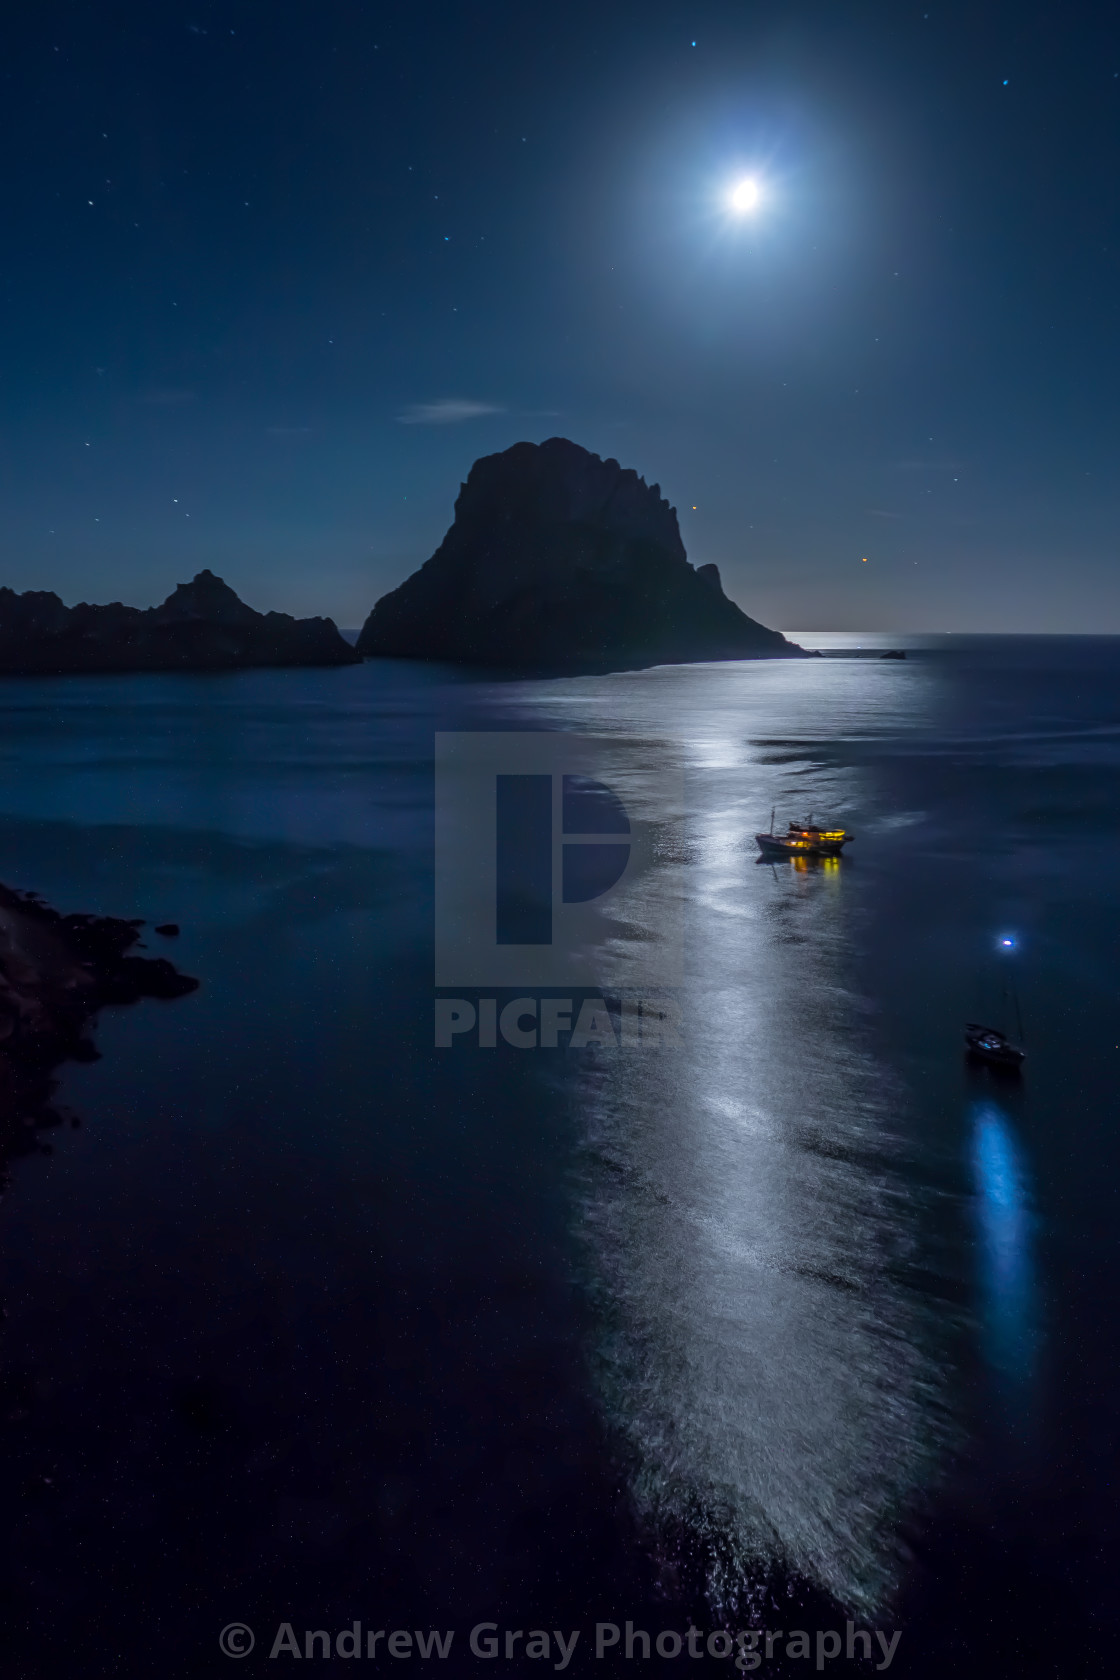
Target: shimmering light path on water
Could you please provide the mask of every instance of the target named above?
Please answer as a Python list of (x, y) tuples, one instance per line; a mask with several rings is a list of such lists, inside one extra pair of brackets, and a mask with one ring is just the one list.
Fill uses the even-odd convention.
[[(652, 1516), (695, 1524), (711, 1547), (711, 1591), (730, 1609), (754, 1559), (792, 1568), (851, 1606), (879, 1607), (896, 1576), (897, 1512), (936, 1469), (942, 1441), (937, 1327), (902, 1275), (920, 1239), (920, 1203), (900, 1164), (914, 1148), (904, 1094), (869, 1030), (873, 1001), (862, 988), (854, 957), (866, 905), (844, 864), (763, 865), (753, 836), (777, 806), (778, 826), (809, 813), (859, 830), (852, 857), (872, 852), (887, 812), (866, 766), (837, 762), (837, 743), (873, 741), (913, 724), (930, 704), (927, 670), (823, 661), (818, 665), (682, 667), (560, 685), (533, 700), (573, 729), (636, 740), (632, 760), (618, 759), (626, 807), (655, 815), (665, 761), (685, 774), (685, 811), (677, 840), (688, 858), (683, 1049), (613, 1060), (589, 1071), (582, 1090), (587, 1152), (582, 1184), (591, 1265), (611, 1306), (599, 1358), (611, 1412), (637, 1453), (639, 1497)], [(676, 875), (652, 876), (649, 925), (670, 912), (655, 895), (680, 890)]]

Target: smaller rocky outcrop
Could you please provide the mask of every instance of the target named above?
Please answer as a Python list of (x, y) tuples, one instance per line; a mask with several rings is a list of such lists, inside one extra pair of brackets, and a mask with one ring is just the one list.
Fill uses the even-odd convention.
[(69, 609), (54, 592), (0, 590), (0, 673), (51, 674), (85, 672), (218, 670), (275, 666), (329, 666), (351, 664), (361, 659), (329, 618), (297, 619), (285, 613), (260, 613), (245, 604), (225, 582), (207, 569), (187, 584), (180, 584), (161, 606), (143, 610), (116, 603), (104, 605), (79, 604)]
[(62, 916), (35, 895), (0, 886), (0, 1185), (10, 1157), (44, 1147), (38, 1133), (65, 1118), (53, 1103), (56, 1069), (67, 1060), (91, 1061), (99, 1056), (89, 1034), (96, 1013), (106, 1004), (131, 1004), (143, 997), (174, 999), (196, 990), (200, 982), (179, 972), (167, 959), (133, 955), (144, 922), (77, 913)]

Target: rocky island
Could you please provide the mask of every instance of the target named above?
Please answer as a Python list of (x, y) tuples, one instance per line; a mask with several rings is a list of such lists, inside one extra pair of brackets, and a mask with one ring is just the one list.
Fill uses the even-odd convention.
[(751, 619), (724, 594), (716, 565), (693, 566), (688, 562), (674, 508), (638, 474), (560, 437), (538, 445), (524, 442), (475, 462), (455, 504), (455, 520), (438, 549), (422, 567), (374, 606), (356, 642), (362, 655), (452, 662), (557, 674), (597, 673), (669, 663), (803, 656), (803, 650)]
[(190, 584), (180, 584), (161, 606), (144, 610), (118, 604), (66, 606), (54, 592), (0, 590), (0, 673), (41, 674), (88, 672), (221, 670), (270, 666), (336, 666), (361, 661), (330, 618), (297, 619), (281, 612), (261, 613), (246, 605), (224, 581), (207, 569), (197, 574)]

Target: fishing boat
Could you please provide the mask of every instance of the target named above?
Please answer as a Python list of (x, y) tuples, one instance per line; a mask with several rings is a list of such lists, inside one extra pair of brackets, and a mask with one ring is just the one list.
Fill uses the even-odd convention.
[(1011, 1041), (1000, 1030), (969, 1021), (965, 1026), (965, 1041), (969, 1058), (993, 1067), (1004, 1069), (1019, 1069), (1026, 1055), (1023, 1049)]
[(757, 844), (765, 857), (840, 857), (843, 847), (855, 837), (842, 829), (823, 829), (813, 823), (812, 816), (804, 823), (790, 822), (784, 834), (774, 834), (774, 812), (772, 809), (770, 831), (756, 835)]

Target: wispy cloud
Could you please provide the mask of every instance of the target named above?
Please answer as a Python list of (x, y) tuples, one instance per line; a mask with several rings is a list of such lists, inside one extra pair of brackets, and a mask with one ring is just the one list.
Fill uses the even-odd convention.
[(410, 405), (397, 419), (399, 423), (417, 425), (442, 425), (460, 423), (492, 414), (506, 412), (501, 406), (467, 399), (444, 398), (428, 403)]
[(901, 516), (890, 511), (878, 508), (871, 508), (867, 510), (870, 516), (888, 519), (899, 519)]

